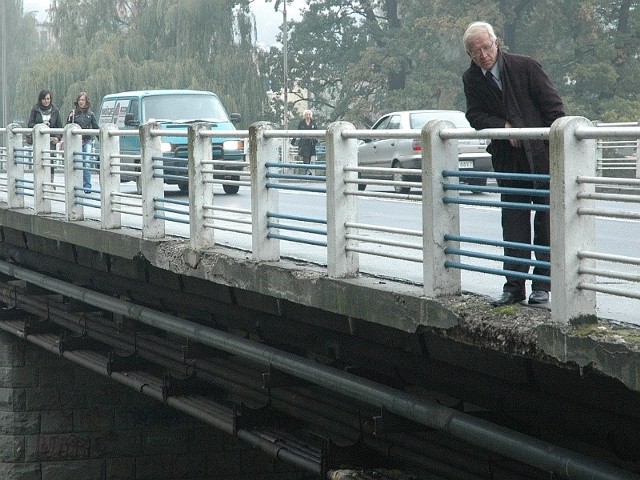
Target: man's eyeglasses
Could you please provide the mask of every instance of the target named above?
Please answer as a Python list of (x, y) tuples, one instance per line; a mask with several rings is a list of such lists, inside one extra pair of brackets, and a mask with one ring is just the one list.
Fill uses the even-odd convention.
[(493, 40), (491, 44), (487, 46), (481, 47), (473, 51), (468, 52), (469, 56), (472, 58), (478, 58), (483, 54), (488, 54), (493, 48), (496, 44), (496, 40)]

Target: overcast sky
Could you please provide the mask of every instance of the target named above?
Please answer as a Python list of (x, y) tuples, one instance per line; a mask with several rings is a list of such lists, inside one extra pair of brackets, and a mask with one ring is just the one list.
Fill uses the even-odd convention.
[[(255, 15), (257, 24), (257, 40), (259, 44), (263, 44), (269, 46), (275, 44), (275, 39), (283, 20), (282, 9), (281, 4), (278, 12), (274, 11), (274, 2), (266, 3), (265, 0), (253, 0), (252, 9)], [(43, 22), (46, 18), (46, 10), (49, 8), (50, 0), (23, 0), (24, 12), (37, 12), (38, 20)], [(289, 20), (295, 20), (299, 18), (299, 9), (305, 5), (304, 0), (294, 0), (287, 10), (287, 16)]]

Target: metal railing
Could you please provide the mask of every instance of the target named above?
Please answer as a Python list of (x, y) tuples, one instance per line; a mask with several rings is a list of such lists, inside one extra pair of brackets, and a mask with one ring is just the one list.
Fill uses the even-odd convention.
[[(321, 250), (329, 278), (358, 276), (362, 259), (369, 257), (405, 262), (421, 267), (420, 281), (428, 298), (461, 293), (461, 271), (472, 271), (492, 277), (496, 284), (502, 283), (502, 247), (518, 248), (551, 254), (551, 264), (535, 260), (525, 261), (528, 266), (551, 266), (552, 320), (563, 323), (578, 318), (596, 317), (596, 293), (640, 300), (640, 258), (596, 249), (596, 219), (625, 220), (622, 228), (639, 222), (640, 195), (604, 192), (601, 187), (640, 188), (640, 179), (601, 177), (598, 168), (598, 144), (613, 138), (638, 142), (640, 126), (595, 125), (583, 117), (564, 117), (550, 128), (473, 130), (456, 128), (446, 121), (429, 122), (422, 130), (376, 130), (376, 138), (422, 139), (422, 170), (394, 168), (392, 173), (422, 178), (421, 182), (406, 182), (396, 177), (375, 182), (383, 191), (361, 191), (359, 174), (369, 167), (357, 166), (358, 141), (375, 134), (341, 121), (330, 125), (326, 131), (276, 130), (267, 122), (254, 123), (248, 131), (235, 131), (234, 137), (249, 139), (248, 162), (234, 162), (234, 178), (225, 177), (230, 162), (213, 159), (211, 139), (229, 134), (212, 130), (205, 123), (196, 123), (180, 134), (188, 137), (188, 161), (181, 166), (161, 151), (161, 137), (167, 133), (154, 123), (142, 125), (138, 132), (118, 130), (114, 124), (90, 132), (73, 125), (57, 130), (38, 125), (33, 130), (11, 125), (4, 129), (6, 173), (0, 173), (0, 201), (5, 194), (7, 208), (32, 208), (36, 215), (61, 214), (67, 222), (85, 219), (85, 207), (93, 207), (102, 228), (115, 229), (125, 226), (141, 229), (143, 238), (157, 239), (178, 235), (187, 237), (196, 251), (215, 247), (217, 234), (238, 234), (251, 240), (250, 245), (240, 241), (256, 261), (279, 261), (284, 243), (304, 245)], [(508, 204), (481, 196), (464, 197), (462, 191), (495, 195), (510, 192), (500, 186), (460, 185), (459, 178), (482, 177), (494, 180), (504, 173), (459, 171), (457, 141), (470, 138), (493, 139), (548, 139), (551, 149), (551, 174), (534, 180), (550, 181), (550, 189), (533, 192), (547, 196), (549, 205)], [(500, 239), (466, 234), (459, 215), (464, 205), (496, 210), (503, 208), (550, 209), (552, 236), (551, 246), (509, 245)], [(307, 175), (298, 171), (300, 164), (283, 162), (279, 156), (283, 138), (312, 137), (326, 141), (326, 163), (307, 166), (317, 174)], [(415, 228), (401, 227), (386, 217), (364, 222), (359, 215), (361, 202), (400, 201), (414, 209), (418, 224)], [(82, 134), (99, 134), (99, 187), (86, 194), (82, 189)], [(248, 189), (251, 196), (250, 208), (215, 205), (213, 184), (232, 185)], [(324, 214), (302, 214), (278, 198), (283, 191), (323, 196)], [(165, 196), (166, 175), (179, 175), (188, 182), (189, 200)], [(124, 135), (141, 135), (140, 157), (120, 153), (120, 138)], [(65, 147), (61, 163), (49, 147), (50, 134), (62, 134)], [(138, 178), (140, 193), (121, 192), (122, 175)], [(33, 147), (28, 156), (21, 140), (24, 133), (33, 133)], [(398, 185), (421, 189), (421, 193), (405, 194), (392, 192)], [(50, 181), (50, 166), (63, 173), (63, 182)], [(519, 274), (529, 280), (550, 280), (530, 274)], [(506, 178), (519, 179), (514, 173)]]

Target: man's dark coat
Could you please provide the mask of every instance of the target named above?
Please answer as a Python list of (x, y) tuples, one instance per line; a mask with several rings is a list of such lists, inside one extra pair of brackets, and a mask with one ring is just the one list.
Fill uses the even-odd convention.
[[(504, 128), (506, 119), (514, 128), (539, 127), (548, 127), (557, 119), (565, 115), (562, 101), (558, 93), (538, 62), (527, 56), (505, 53), (499, 50), (498, 61), (502, 86), (502, 102), (497, 91), (490, 86), (483, 73), (482, 69), (472, 62), (470, 67), (463, 75), (464, 90), (467, 101), (466, 117), (474, 129), (496, 128)], [(487, 151), (492, 154), (493, 167), (496, 172), (529, 173), (549, 174), (549, 155), (548, 142), (540, 140), (522, 140), (528, 165), (518, 165), (514, 158), (511, 146), (508, 140), (493, 140)]]

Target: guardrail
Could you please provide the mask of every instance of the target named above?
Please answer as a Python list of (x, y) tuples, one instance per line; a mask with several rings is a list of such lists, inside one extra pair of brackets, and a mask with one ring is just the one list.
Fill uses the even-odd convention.
[[(531, 251), (551, 251), (552, 320), (563, 323), (579, 318), (596, 318), (596, 293), (640, 300), (639, 258), (596, 250), (595, 218), (640, 220), (640, 212), (617, 209), (621, 203), (638, 207), (640, 196), (596, 191), (596, 186), (639, 188), (639, 178), (603, 178), (597, 174), (597, 141), (619, 138), (638, 141), (640, 127), (595, 125), (583, 117), (564, 117), (550, 128), (473, 130), (457, 128), (445, 121), (430, 122), (421, 130), (360, 131), (344, 121), (331, 124), (326, 131), (276, 130), (266, 122), (257, 122), (247, 131), (235, 131), (236, 138), (249, 138), (248, 162), (234, 162), (234, 178), (227, 177), (229, 162), (212, 158), (211, 138), (229, 134), (211, 130), (206, 123), (196, 123), (180, 134), (188, 137), (188, 162), (181, 166), (161, 152), (161, 137), (168, 133), (155, 123), (141, 125), (139, 132), (118, 130), (115, 125), (106, 125), (98, 131), (86, 131), (73, 124), (58, 130), (38, 125), (33, 130), (11, 125), (4, 129), (6, 173), (0, 175), (0, 197), (6, 195), (6, 208), (32, 208), (36, 215), (62, 215), (66, 221), (84, 220), (86, 208), (95, 212), (102, 228), (115, 229), (125, 226), (141, 229), (144, 238), (159, 239), (176, 235), (187, 236), (195, 250), (209, 249), (216, 245), (215, 235), (227, 232), (251, 239), (247, 248), (256, 261), (279, 261), (282, 244), (299, 244), (322, 250), (329, 278), (358, 276), (362, 257), (374, 256), (419, 265), (426, 297), (460, 294), (463, 269), (501, 278), (506, 271), (485, 265), (504, 262), (502, 240), (468, 235), (461, 228), (460, 209), (463, 205), (487, 208), (549, 208), (544, 206), (506, 205), (499, 201), (462, 197), (459, 192), (504, 194), (502, 187), (458, 184), (461, 177), (498, 178), (499, 173), (458, 171), (457, 140), (472, 138), (495, 139), (547, 139), (551, 143), (552, 167), (548, 192), (553, 236), (551, 247), (520, 245)], [(421, 193), (403, 194), (377, 190), (359, 191), (359, 174), (371, 167), (358, 167), (357, 157), (358, 140), (372, 137), (421, 139), (424, 144), (422, 169), (394, 169), (394, 173), (422, 178), (422, 182), (405, 182), (396, 178), (375, 181), (381, 189), (403, 185), (421, 189)], [(309, 165), (318, 175), (296, 174), (297, 163), (284, 163), (278, 153), (284, 140), (294, 137), (313, 137), (326, 142), (326, 163)], [(359, 206), (362, 201), (378, 202), (398, 199), (415, 205), (422, 224), (412, 229), (399, 227), (383, 217), (370, 224), (359, 219)], [(279, 200), (279, 192), (286, 191), (324, 195), (326, 211), (323, 215), (301, 214)], [(250, 208), (215, 206), (213, 184), (232, 185), (249, 189), (251, 196)], [(81, 136), (88, 133), (100, 135), (99, 169), (86, 165), (81, 148)], [(189, 200), (182, 200), (164, 195), (165, 176), (178, 174), (188, 182)], [(120, 153), (119, 141), (123, 135), (141, 135), (142, 150), (139, 159)], [(82, 172), (86, 167), (99, 171), (99, 187), (87, 193), (82, 190)], [(49, 147), (49, 135), (62, 133), (65, 147), (61, 160)], [(139, 178), (140, 193), (122, 192), (122, 175)], [(22, 134), (33, 133), (33, 150), (22, 146)], [(49, 168), (62, 174), (62, 182), (50, 180)], [(188, 231), (173, 228), (168, 233), (168, 225), (188, 225)], [(600, 204), (614, 204), (617, 208), (602, 208)], [(614, 280), (622, 287), (606, 285)], [(530, 266), (541, 264), (531, 259)]]

